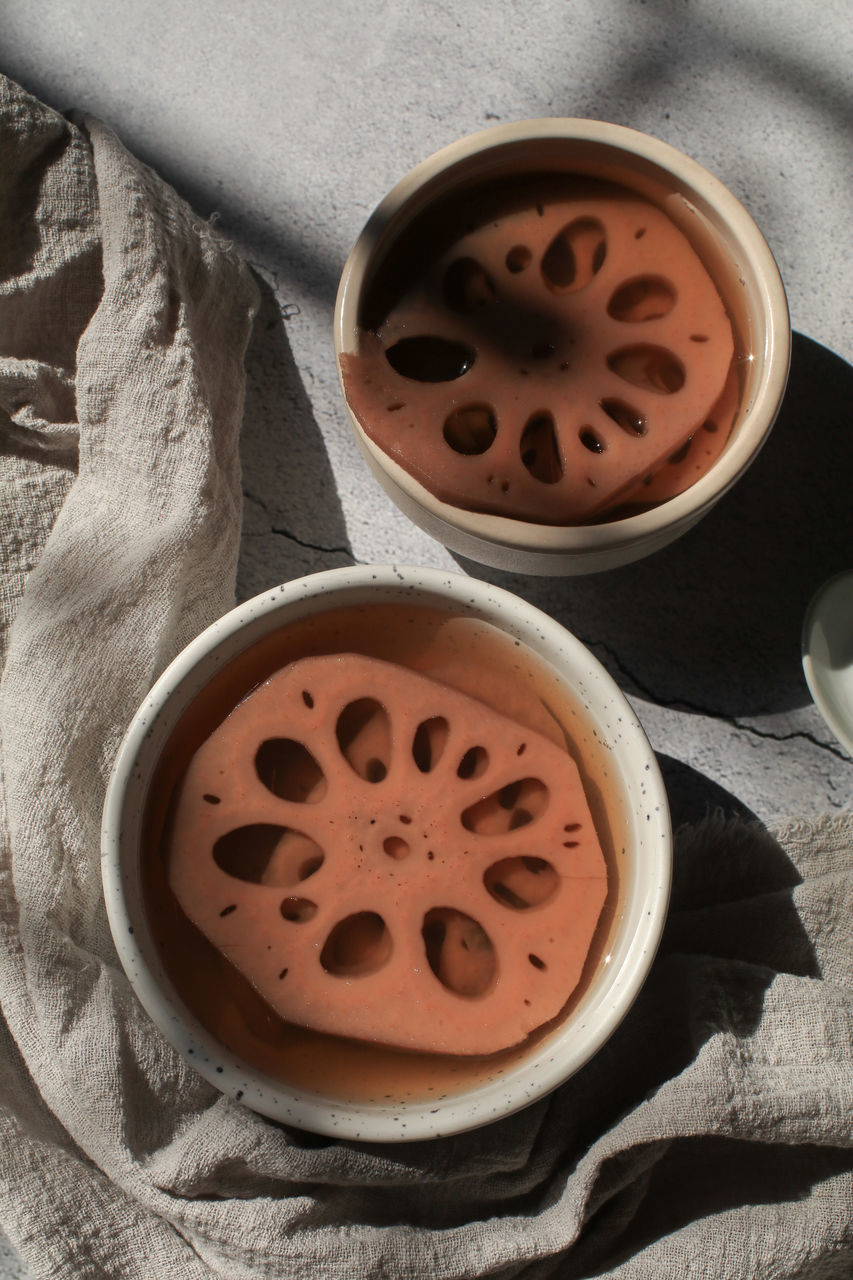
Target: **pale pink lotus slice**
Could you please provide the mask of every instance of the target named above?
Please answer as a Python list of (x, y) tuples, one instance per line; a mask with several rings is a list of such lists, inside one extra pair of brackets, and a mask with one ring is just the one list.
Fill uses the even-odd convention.
[(565, 749), (446, 684), (394, 664), (355, 655), (304, 658), (282, 669), (243, 701), (197, 751), (180, 787), (168, 853), (170, 884), (186, 915), (255, 987), (282, 1019), (316, 1030), (412, 1050), (457, 1054), (490, 1054), (518, 1043), (561, 1012), (580, 979), (607, 890), (607, 871), (576, 765)]
[[(363, 332), (358, 351), (341, 358), (347, 402), (366, 433), (382, 450), (441, 500), (462, 508), (543, 523), (574, 524), (598, 518), (696, 434), (722, 393), (734, 352), (732, 328), (719, 292), (688, 239), (661, 209), (623, 190), (616, 195), (545, 196), (527, 209), (504, 214), (461, 237), (428, 266), (392, 308), (376, 333)], [(418, 364), (435, 365), (425, 376)]]

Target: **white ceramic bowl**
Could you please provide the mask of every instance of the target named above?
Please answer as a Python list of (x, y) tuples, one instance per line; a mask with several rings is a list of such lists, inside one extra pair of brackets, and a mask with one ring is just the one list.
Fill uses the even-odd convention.
[[(102, 849), (104, 890), (110, 923), (121, 962), (143, 1006), (171, 1043), (215, 1086), (272, 1119), (319, 1133), (369, 1141), (411, 1140), (446, 1135), (478, 1126), (517, 1111), (562, 1083), (588, 1061), (612, 1033), (636, 997), (655, 954), (667, 909), (671, 871), (671, 830), (666, 795), (654, 755), (640, 725), (618, 687), (586, 648), (555, 621), (506, 591), (463, 576), (436, 570), (374, 566), (332, 570), (279, 586), (231, 611), (190, 644), (162, 675), (133, 720), (117, 756), (105, 804)], [(570, 735), (581, 761), (586, 793), (609, 865), (609, 896), (593, 947), (597, 959), (568, 1017), (516, 1061), (498, 1064), (473, 1083), (435, 1095), (367, 1102), (326, 1090), (290, 1086), (224, 1047), (180, 993), (174, 966), (161, 949), (162, 913), (148, 909), (153, 859), (166, 809), (165, 791), (154, 784), (186, 733), (183, 750), (213, 728), (215, 717), (202, 732), (193, 718), (212, 682), (225, 681), (279, 630), (325, 610), (392, 604), (426, 606), (456, 617), (488, 623), (532, 655), (567, 690), (574, 709)], [(232, 686), (236, 699), (255, 682), (248, 665)]]
[(416, 166), (387, 195), (369, 219), (349, 255), (340, 282), (333, 326), (337, 357), (357, 351), (360, 325), (378, 273), (416, 220), (448, 200), (496, 179), (540, 173), (579, 174), (621, 183), (661, 207), (699, 253), (722, 296), (734, 330), (742, 380), (739, 409), (727, 446), (706, 474), (685, 491), (649, 510), (599, 523), (571, 526), (542, 524), (466, 510), (440, 500), (379, 447), (350, 412), (356, 438), (376, 479), (411, 520), (448, 548), (481, 563), (509, 571), (559, 575), (588, 573), (626, 564), (667, 545), (697, 523), (743, 474), (765, 441), (778, 412), (786, 386), (790, 357), (790, 326), (785, 292), (774, 258), (756, 224), (733, 194), (704, 168), (669, 145), (631, 129), (591, 120), (554, 118), (525, 121), (495, 127), (456, 142)]

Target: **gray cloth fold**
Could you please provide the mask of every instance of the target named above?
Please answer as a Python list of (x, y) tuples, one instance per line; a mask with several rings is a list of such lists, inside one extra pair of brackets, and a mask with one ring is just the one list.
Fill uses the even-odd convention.
[(377, 1147), (317, 1138), (275, 1125), (216, 1093), (166, 1044), (138, 1004), (117, 962), (100, 894), (99, 816), (113, 755), (134, 709), (171, 656), (232, 603), (240, 521), (238, 438), (244, 383), (242, 361), (257, 297), (250, 276), (228, 247), (95, 119), (71, 123), (0, 79), (0, 664), (0, 1006), (0, 1224), (38, 1277), (315, 1278), (609, 1277), (634, 1280), (665, 1276), (824, 1280), (853, 1273), (853, 815), (848, 811), (776, 831), (714, 819), (678, 834), (674, 899), (661, 953), (634, 1009), (598, 1056), (563, 1088), (512, 1119), (449, 1140)]

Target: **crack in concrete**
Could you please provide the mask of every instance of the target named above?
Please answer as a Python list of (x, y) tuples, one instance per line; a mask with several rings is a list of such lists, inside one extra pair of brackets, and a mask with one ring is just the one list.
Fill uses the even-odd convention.
[(832, 743), (820, 741), (810, 730), (793, 730), (789, 732), (777, 732), (770, 730), (765, 730), (734, 717), (732, 721), (734, 727), (757, 737), (779, 742), (801, 739), (806, 741), (820, 750), (827, 752), (846, 764), (850, 763), (849, 758), (843, 750)]
[(243, 495), (244, 500), (252, 503), (259, 507), (269, 519), (269, 529), (255, 534), (249, 534), (244, 531), (243, 537), (258, 537), (265, 536), (267, 532), (284, 537), (290, 541), (306, 549), (317, 551), (324, 554), (347, 556), (351, 565), (358, 563), (354, 558), (350, 546), (326, 546), (301, 539), (289, 530), (277, 526), (273, 523), (271, 510), (264, 500), (244, 490)]
[(700, 705), (681, 698), (669, 700), (662, 698), (650, 688), (642, 683), (624, 664), (617, 654), (605, 642), (588, 640), (584, 642), (589, 648), (600, 651), (607, 657), (609, 665), (618, 671), (622, 680), (632, 686), (635, 692), (647, 700), (659, 706), (674, 710), (682, 710), (699, 715), (726, 719)]
[(722, 714), (682, 698), (667, 700), (657, 695), (626, 668), (623, 662), (607, 644), (600, 641), (587, 641), (588, 646), (605, 654), (610, 665), (618, 671), (622, 679), (632, 685), (637, 694), (653, 704), (666, 709), (691, 713), (729, 725), (732, 729), (745, 732), (755, 737), (780, 742), (802, 740), (846, 764), (851, 762), (843, 750), (832, 743), (820, 741), (810, 730), (792, 730), (784, 732), (763, 729), (736, 716)]
[(283, 537), (301, 547), (331, 555), (342, 555), (348, 558), (350, 566), (358, 563), (353, 556), (351, 550), (348, 546), (330, 547), (317, 544), (301, 539), (287, 529), (271, 526), (270, 532)]

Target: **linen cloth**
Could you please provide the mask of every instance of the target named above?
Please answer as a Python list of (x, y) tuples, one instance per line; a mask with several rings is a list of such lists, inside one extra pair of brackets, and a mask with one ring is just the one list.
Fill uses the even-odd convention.
[(67, 120), (0, 80), (0, 664), (0, 1008), (0, 1223), (36, 1277), (200, 1278), (534, 1278), (648, 1280), (670, 1277), (826, 1280), (853, 1274), (853, 816), (849, 811), (772, 832), (715, 818), (679, 832), (671, 913), (660, 954), (636, 1005), (603, 1051), (565, 1086), (519, 1115), (470, 1134), (426, 1143), (375, 1146), (320, 1138), (273, 1124), (213, 1090), (166, 1044), (138, 1004), (117, 962), (102, 902), (99, 867), (100, 813), (111, 763), (128, 721), (156, 676), (185, 643), (232, 604), (240, 519), (238, 436), (243, 396), (242, 360), (256, 300), (252, 279), (228, 247), (96, 119)]

